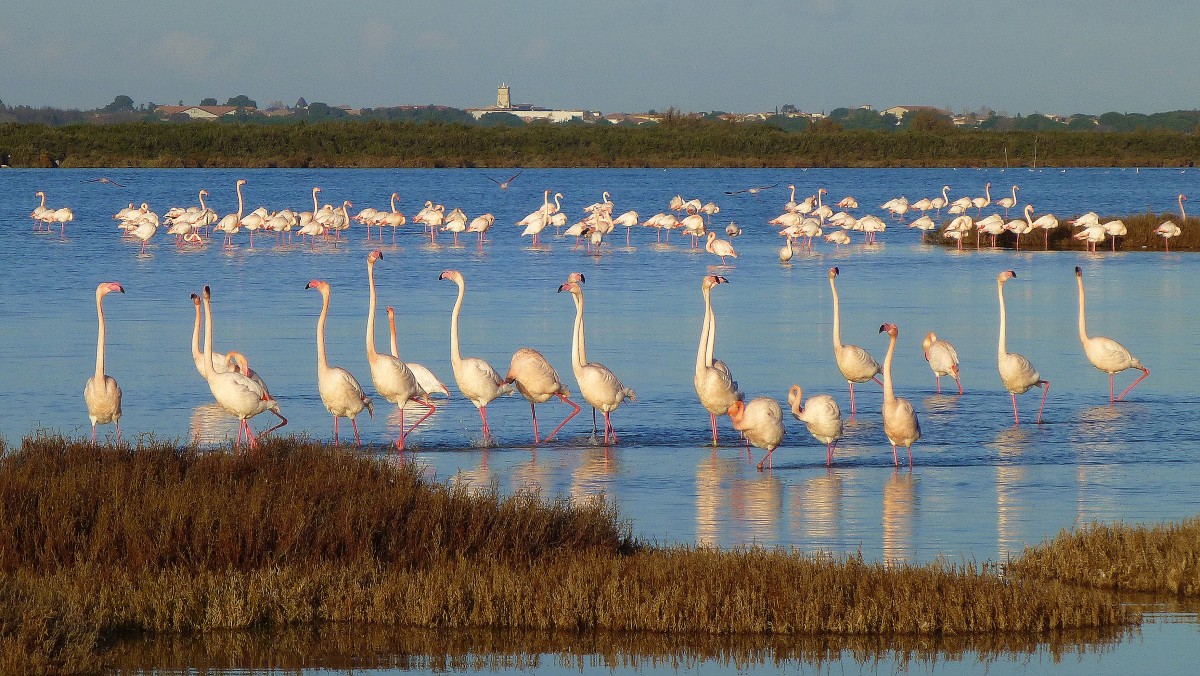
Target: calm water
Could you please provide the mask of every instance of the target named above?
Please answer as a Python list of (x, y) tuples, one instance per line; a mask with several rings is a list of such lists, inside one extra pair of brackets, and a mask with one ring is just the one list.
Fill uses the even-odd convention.
[[(874, 247), (856, 243), (838, 254), (826, 243), (782, 266), (776, 261), (780, 239), (765, 221), (781, 213), (790, 181), (802, 197), (825, 186), (830, 203), (854, 194), (868, 214), (894, 196), (977, 195), (990, 180), (995, 199), (1018, 183), (1020, 200), (1065, 219), (1089, 209), (1107, 215), (1174, 210), (1174, 195), (1193, 192), (1200, 172), (1171, 170), (980, 171), (976, 170), (526, 170), (505, 194), (475, 170), (7, 171), (0, 173), (0, 213), (8, 239), (0, 254), (0, 434), (11, 443), (38, 429), (82, 436), (90, 432), (81, 390), (95, 366), (95, 285), (119, 280), (128, 293), (107, 297), (107, 370), (124, 388), (123, 434), (215, 442), (233, 437), (237, 422), (219, 412), (191, 360), (192, 294), (208, 283), (213, 290), (217, 350), (242, 350), (268, 382), (290, 422), (283, 431), (330, 439), (333, 425), (316, 392), (314, 332), (320, 296), (303, 288), (313, 277), (328, 280), (334, 290), (327, 338), (330, 362), (348, 368), (373, 393), (363, 348), (368, 250), (361, 225), (339, 247), (280, 246), (261, 236), (251, 252), (244, 232), (232, 254), (213, 246), (178, 252), (163, 229), (141, 257), (136, 243), (120, 240), (111, 215), (130, 202), (148, 202), (156, 212), (193, 204), (201, 187), (218, 213), (235, 212), (234, 179), (245, 178), (246, 207), (311, 209), (311, 186), (321, 185), (323, 201), (386, 209), (393, 190), (409, 219), (426, 199), (497, 217), (482, 253), (466, 235), (458, 248), (442, 233), (433, 247), (410, 222), (393, 245), (387, 232), (376, 274), (380, 297), (377, 342), (387, 345), (385, 304), (397, 307), (401, 357), (430, 366), (450, 387), (453, 398), (410, 438), (413, 458), (439, 477), (581, 497), (607, 493), (640, 536), (659, 542), (786, 545), (806, 551), (861, 552), (868, 558), (925, 561), (941, 556), (997, 560), (1072, 526), (1097, 520), (1137, 522), (1182, 518), (1200, 512), (1196, 360), (1193, 356), (1200, 259), (1191, 254), (957, 251), (919, 244), (919, 231), (893, 224)], [(843, 340), (869, 349), (881, 363), (888, 343), (877, 327), (894, 321), (901, 331), (893, 370), (898, 394), (914, 401), (923, 427), (913, 470), (894, 470), (879, 414), (879, 387), (856, 387), (859, 409), (827, 471), (822, 447), (791, 417), (772, 472), (757, 472), (725, 418), (720, 449), (707, 448), (708, 418), (692, 388), (703, 274), (721, 273), (732, 282), (712, 293), (718, 324), (717, 355), (729, 365), (743, 392), (785, 400), (789, 385), (835, 396), (848, 416), (848, 392), (832, 357), (829, 266), (839, 265)], [(577, 394), (569, 360), (574, 306), (557, 288), (570, 271), (584, 272), (589, 357), (610, 367), (639, 398), (613, 414), (622, 443), (608, 450), (591, 442), (588, 409), (564, 428), (560, 441), (533, 450), (528, 405), (520, 396), (494, 401), (487, 412), (500, 446), (481, 451), (478, 412), (457, 393), (449, 363), (448, 328), (456, 288), (437, 276), (450, 267), (464, 272), (468, 287), (461, 323), (463, 354), (485, 358), (502, 374), (517, 347), (542, 350)], [(620, 212), (657, 213), (676, 193), (718, 203), (715, 231), (734, 220), (744, 228), (729, 267), (676, 234), (663, 246), (649, 229), (634, 228), (631, 248), (620, 230), (600, 257), (572, 250), (572, 241), (547, 236), (548, 249), (533, 251), (514, 223), (539, 206), (544, 188), (564, 193), (563, 208), (574, 222), (607, 189)], [(1087, 363), (1076, 335), (1075, 265), (1085, 270), (1090, 334), (1117, 338), (1153, 370), (1125, 402), (1108, 405), (1106, 376)], [(996, 370), (996, 274), (1011, 267), (1019, 276), (1006, 286), (1009, 349), (1026, 355), (1051, 384), (1043, 425), (1033, 425), (1039, 394), (1019, 395), (1023, 423), (1016, 427)], [(931, 329), (958, 347), (965, 396), (938, 396), (919, 341)], [(66, 239), (30, 231), (36, 190), (47, 191), (49, 206), (75, 209)], [(359, 418), (364, 441), (379, 445), (395, 440), (398, 412), (378, 398), (376, 419)], [(561, 402), (538, 407), (544, 432), (566, 413)], [(779, 182), (757, 197), (723, 192)], [(101, 174), (128, 188), (83, 182)], [(1134, 378), (1118, 375), (1121, 390)]]

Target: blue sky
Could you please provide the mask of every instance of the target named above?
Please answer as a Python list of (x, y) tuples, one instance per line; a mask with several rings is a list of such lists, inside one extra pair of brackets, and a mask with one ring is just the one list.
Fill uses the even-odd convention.
[(687, 111), (761, 112), (789, 102), (808, 112), (844, 106), (936, 105), (958, 112), (986, 107), (1011, 114), (1052, 113), (1156, 112), (1200, 107), (1200, 3), (1195, 0), (906, 0), (747, 0), (742, 2), (633, 0), (550, 1), (368, 0), (325, 3), (306, 0), (12, 1), (0, 26), (0, 98), (7, 104), (94, 109), (124, 93), (139, 103), (194, 103), (246, 94), (263, 106), (277, 99), (290, 105), (300, 97), (333, 105), (371, 106), (441, 104), (462, 107), (491, 105), (500, 81), (510, 84), (514, 102), (617, 113), (674, 107)]

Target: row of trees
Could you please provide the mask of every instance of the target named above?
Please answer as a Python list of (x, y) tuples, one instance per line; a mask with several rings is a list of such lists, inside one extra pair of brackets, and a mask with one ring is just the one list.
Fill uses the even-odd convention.
[(367, 120), (273, 124), (175, 124), (153, 123), (49, 125), (0, 124), (0, 153), (10, 154), (12, 166), (119, 167), (420, 167), (579, 166), (606, 167), (842, 167), (1016, 166), (1057, 166), (1191, 166), (1200, 155), (1200, 135), (1165, 130), (1086, 133), (947, 129), (859, 130), (841, 128), (833, 121), (793, 133), (769, 124), (742, 124), (682, 117), (665, 119), (661, 124), (638, 127), (536, 124), (519, 127), (433, 122)]

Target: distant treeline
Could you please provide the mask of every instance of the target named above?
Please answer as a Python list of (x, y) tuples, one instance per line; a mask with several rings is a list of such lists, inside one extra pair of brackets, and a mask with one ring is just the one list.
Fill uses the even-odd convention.
[(533, 124), (516, 127), (433, 122), (366, 120), (275, 124), (134, 122), (118, 124), (0, 124), (0, 153), (15, 167), (695, 167), (844, 167), (1191, 166), (1200, 156), (1200, 134), (1161, 129), (1112, 132), (993, 130), (947, 128), (880, 130), (848, 129), (834, 123), (813, 125), (795, 132), (767, 123), (740, 123), (670, 116), (659, 124), (638, 126)]

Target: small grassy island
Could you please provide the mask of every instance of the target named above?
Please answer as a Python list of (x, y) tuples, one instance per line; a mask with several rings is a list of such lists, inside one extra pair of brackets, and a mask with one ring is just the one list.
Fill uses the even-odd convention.
[(12, 448), (0, 447), (0, 672), (89, 672), (102, 669), (129, 639), (150, 635), (192, 636), (231, 629), (338, 631), (339, 626), (361, 627), (363, 634), (389, 626), (444, 631), (537, 630), (592, 637), (597, 631), (633, 635), (791, 637), (798, 642), (816, 636), (945, 638), (998, 635), (1041, 639), (1083, 629), (1121, 631), (1141, 619), (1108, 590), (1137, 590), (1177, 595), (1200, 593), (1200, 520), (1162, 529), (1098, 527), (1064, 535), (1005, 564), (941, 563), (917, 566), (870, 563), (857, 556), (834, 557), (752, 547), (733, 550), (653, 546), (638, 540), (611, 505), (469, 490), (429, 479), (407, 462), (300, 439), (272, 439), (250, 454), (182, 447), (157, 441), (103, 448), (56, 436), (37, 435)]

